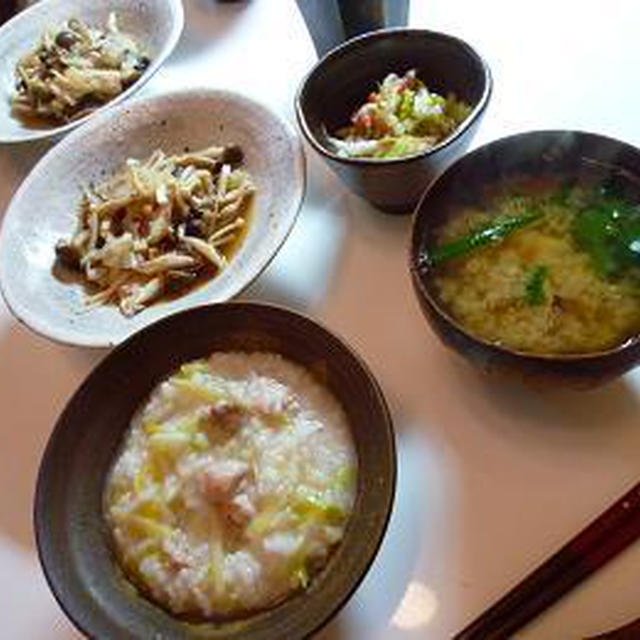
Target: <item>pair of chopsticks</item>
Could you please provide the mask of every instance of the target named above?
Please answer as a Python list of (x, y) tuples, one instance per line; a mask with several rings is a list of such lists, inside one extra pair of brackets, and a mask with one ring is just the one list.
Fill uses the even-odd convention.
[(476, 619), (455, 636), (453, 640), (497, 640), (509, 637), (516, 631), (640, 537), (640, 482), (629, 491), (564, 546)]

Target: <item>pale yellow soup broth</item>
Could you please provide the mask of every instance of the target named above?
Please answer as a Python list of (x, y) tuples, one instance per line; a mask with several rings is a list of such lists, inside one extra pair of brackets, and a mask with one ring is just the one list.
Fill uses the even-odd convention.
[[(472, 251), (465, 255), (447, 262), (438, 268), (435, 283), (439, 297), (453, 317), (467, 330), (484, 339), (516, 350), (539, 353), (581, 353), (605, 350), (622, 343), (640, 330), (640, 293), (636, 283), (629, 277), (606, 279), (597, 273), (588, 254), (578, 248), (570, 230), (574, 212), (571, 205), (555, 203), (551, 196), (556, 186), (528, 185), (524, 199), (529, 207), (533, 202), (543, 214), (539, 220), (513, 232), (500, 241)], [(498, 195), (491, 202), (490, 209), (465, 208), (437, 232), (437, 244), (453, 240), (490, 221), (502, 213), (514, 213), (513, 200)], [(527, 300), (527, 285), (535, 269), (543, 269), (542, 299), (533, 304)], [(582, 196), (578, 191), (572, 198), (572, 203), (579, 202)]]

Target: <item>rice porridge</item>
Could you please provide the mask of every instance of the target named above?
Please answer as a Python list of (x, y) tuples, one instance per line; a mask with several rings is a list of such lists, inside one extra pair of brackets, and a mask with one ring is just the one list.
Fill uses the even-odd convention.
[(229, 352), (188, 363), (154, 389), (149, 398), (136, 414), (105, 485), (103, 510), (113, 538), (116, 555), (128, 578), (152, 599), (175, 614), (209, 618), (231, 616), (269, 607), (307, 585), (324, 566), (343, 535), (356, 495), (357, 458), (346, 416), (338, 401), (303, 368), (275, 354)]

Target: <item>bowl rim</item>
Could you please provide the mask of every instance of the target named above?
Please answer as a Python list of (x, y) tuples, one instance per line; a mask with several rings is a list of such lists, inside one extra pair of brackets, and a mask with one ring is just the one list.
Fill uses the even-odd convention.
[[(77, 629), (91, 637), (92, 631), (81, 619), (86, 607), (76, 599), (65, 597), (64, 581), (55, 576), (55, 563), (51, 563), (52, 550), (49, 546), (48, 503), (46, 499), (47, 487), (56, 468), (52, 460), (58, 440), (62, 437), (62, 430), (71, 428), (66, 417), (72, 406), (92, 385), (98, 384), (102, 373), (114, 360), (134, 354), (138, 343), (146, 340), (148, 335), (165, 330), (166, 325), (177, 323), (186, 315), (223, 313), (230, 308), (251, 312), (256, 309), (285, 317), (293, 321), (301, 321), (321, 332), (339, 347), (356, 365), (363, 380), (367, 382), (377, 401), (388, 447), (387, 452), (388, 465), (387, 488), (384, 504), (384, 510), (374, 542), (369, 548), (369, 553), (361, 572), (348, 585), (328, 610), (323, 618), (304, 631), (303, 637), (310, 637), (329, 623), (347, 603), (364, 580), (378, 556), (386, 535), (396, 500), (398, 469), (396, 437), (392, 414), (379, 382), (364, 359), (342, 336), (311, 316), (278, 304), (240, 300), (198, 306), (164, 317), (134, 333), (117, 346), (98, 362), (69, 399), (60, 414), (49, 436), (39, 464), (32, 506), (32, 521), (38, 559), (49, 588), (59, 606)], [(287, 602), (288, 598), (274, 606)], [(126, 431), (128, 425), (123, 428), (122, 433)], [(150, 601), (153, 606), (159, 606)]]
[(479, 343), (486, 348), (518, 358), (548, 362), (587, 362), (608, 356), (612, 356), (640, 344), (640, 330), (617, 346), (607, 349), (582, 353), (568, 353), (564, 354), (545, 352), (538, 353), (511, 348), (491, 341), (473, 333), (453, 317), (431, 292), (425, 283), (419, 263), (421, 245), (420, 222), (426, 215), (424, 205), (433, 190), (453, 173), (463, 161), (469, 163), (478, 162), (478, 157), (483, 155), (487, 150), (502, 144), (516, 144), (520, 140), (541, 135), (563, 137), (569, 136), (589, 137), (606, 141), (627, 149), (637, 155), (640, 161), (640, 149), (631, 144), (606, 135), (584, 130), (562, 129), (535, 129), (522, 131), (494, 139), (468, 152), (455, 160), (425, 189), (412, 214), (412, 226), (409, 243), (408, 259), (411, 278), (420, 295), (442, 319), (460, 333), (473, 342)]
[[(42, 171), (42, 165), (72, 152), (77, 140), (84, 139), (91, 131), (101, 128), (103, 123), (116, 119), (119, 115), (132, 109), (138, 110), (158, 102), (187, 100), (197, 96), (213, 101), (224, 99), (244, 102), (259, 108), (271, 118), (278, 122), (294, 147), (293, 160), (297, 170), (294, 175), (299, 179), (294, 200), (291, 205), (291, 221), (278, 240), (274, 250), (252, 275), (239, 287), (235, 287), (230, 299), (239, 295), (251, 285), (262, 274), (275, 258), (293, 230), (303, 205), (307, 186), (306, 159), (300, 138), (291, 124), (265, 104), (238, 92), (214, 87), (192, 87), (169, 91), (145, 97), (138, 97), (95, 115), (91, 120), (76, 129), (40, 157), (11, 197), (3, 216), (3, 223), (0, 227), (0, 251), (7, 240), (7, 217), (18, 214), (11, 213), (15, 202), (22, 198)], [(5, 283), (5, 268), (0, 257), (0, 293), (10, 311), (17, 321), (37, 334), (58, 344), (94, 348), (111, 348), (127, 339), (132, 333), (128, 333), (124, 340), (104, 335), (98, 337), (88, 336), (77, 330), (65, 329), (61, 331), (30, 312), (19, 297), (14, 297)], [(206, 306), (209, 302), (196, 302), (189, 307)], [(208, 287), (215, 278), (203, 284), (202, 288)], [(168, 310), (166, 315), (181, 311)]]
[[(486, 109), (493, 90), (493, 80), (489, 65), (474, 47), (460, 37), (442, 32), (419, 28), (401, 27), (395, 27), (375, 30), (352, 38), (332, 49), (316, 62), (300, 83), (295, 96), (295, 109), (297, 122), (306, 139), (316, 151), (328, 159), (345, 165), (360, 166), (382, 166), (418, 162), (453, 144), (467, 131)], [(352, 49), (363, 46), (372, 41), (389, 38), (395, 36), (420, 37), (443, 41), (453, 44), (462, 50), (480, 65), (484, 82), (482, 96), (473, 106), (471, 112), (455, 130), (454, 132), (430, 149), (408, 156), (392, 158), (344, 157), (332, 151), (318, 140), (309, 127), (302, 103), (303, 95), (310, 80), (323, 66), (350, 53)]]
[[(23, 144), (60, 136), (81, 126), (98, 115), (127, 101), (156, 74), (169, 57), (179, 42), (185, 23), (185, 14), (182, 0), (162, 0), (169, 8), (173, 18), (170, 32), (156, 57), (138, 80), (112, 99), (98, 108), (82, 117), (60, 125), (41, 129), (31, 129), (19, 134), (4, 134), (0, 128), (0, 145)], [(0, 40), (4, 37), (4, 32), (14, 28), (20, 28), (21, 23), (27, 23), (34, 14), (46, 12), (47, 5), (55, 0), (40, 0), (40, 1), (17, 13), (9, 20), (0, 26)]]

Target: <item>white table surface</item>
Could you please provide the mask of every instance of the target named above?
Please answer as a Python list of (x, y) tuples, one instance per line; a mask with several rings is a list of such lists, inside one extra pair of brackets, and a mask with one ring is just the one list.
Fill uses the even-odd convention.
[[(388, 534), (375, 564), (351, 602), (320, 635), (323, 640), (445, 638), (454, 633), (636, 482), (640, 471), (640, 370), (591, 393), (532, 392), (484, 378), (448, 353), (426, 326), (411, 290), (406, 257), (410, 218), (384, 216), (348, 192), (307, 146), (309, 182), (305, 203), (295, 230), (274, 263), (245, 296), (276, 301), (315, 315), (347, 339), (365, 358), (381, 382), (393, 410), (399, 450), (399, 480), (396, 503)], [(497, 0), (413, 0), (410, 24), (460, 35), (478, 48), (492, 68), (496, 90), (473, 146), (512, 132), (537, 128), (576, 128), (603, 133), (640, 146), (640, 47), (638, 43), (640, 4), (635, 0), (539, 0), (527, 3)], [(78, 385), (106, 352), (58, 346), (21, 327), (0, 303), (0, 638), (66, 639), (79, 637), (50, 595), (36, 557), (31, 522), (32, 498), (39, 459), (55, 420)], [(232, 88), (258, 98), (292, 122), (294, 91), (316, 56), (293, 0), (250, 0), (237, 5), (216, 4), (215, 0), (185, 0), (187, 26), (175, 54), (143, 91), (148, 94), (194, 85)], [(522, 639), (579, 638), (620, 625), (640, 615), (640, 544), (636, 544), (521, 632)], [(39, 144), (0, 148), (0, 212), (15, 189), (49, 145)]]

